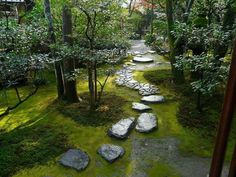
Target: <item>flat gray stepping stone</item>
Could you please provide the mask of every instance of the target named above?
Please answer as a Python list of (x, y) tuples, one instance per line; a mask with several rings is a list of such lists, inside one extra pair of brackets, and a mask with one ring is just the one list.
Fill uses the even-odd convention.
[(136, 127), (135, 127), (137, 131), (142, 133), (146, 133), (151, 131), (157, 127), (157, 120), (155, 115), (151, 113), (142, 113), (139, 117), (137, 121), (137, 123)]
[(115, 145), (109, 144), (105, 144), (103, 145), (99, 148), (97, 152), (106, 160), (111, 163), (118, 159), (120, 157), (124, 155), (125, 151), (123, 147)]
[(71, 149), (69, 150), (63, 155), (59, 161), (60, 164), (64, 166), (72, 168), (77, 170), (80, 171), (84, 169), (88, 166), (90, 159), (89, 161), (89, 156), (87, 155), (88, 154), (79, 149)]
[(151, 107), (148, 106), (144, 104), (140, 103), (132, 103), (132, 109), (139, 111), (144, 111), (151, 110)]
[(165, 101), (164, 96), (155, 95), (151, 95), (149, 96), (144, 96), (141, 100), (141, 101), (151, 103), (163, 103)]
[(131, 130), (134, 124), (135, 118), (133, 117), (129, 117), (131, 118), (123, 119), (121, 120), (112, 126), (108, 131), (108, 135), (113, 136), (117, 138), (122, 139), (127, 138), (128, 135), (130, 130)]
[(134, 57), (133, 62), (146, 63), (153, 62), (154, 60), (150, 58), (146, 57)]

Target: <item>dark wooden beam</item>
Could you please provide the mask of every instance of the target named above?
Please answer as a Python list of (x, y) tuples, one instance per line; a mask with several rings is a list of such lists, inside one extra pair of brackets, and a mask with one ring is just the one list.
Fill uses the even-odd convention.
[(228, 82), (225, 95), (222, 113), (221, 115), (220, 122), (215, 145), (211, 167), (210, 172), (210, 177), (220, 177), (221, 175), (222, 170), (224, 162), (225, 155), (227, 147), (227, 144), (230, 132), (231, 126), (236, 104), (236, 42), (235, 40), (234, 50), (232, 56), (231, 66), (230, 71)]

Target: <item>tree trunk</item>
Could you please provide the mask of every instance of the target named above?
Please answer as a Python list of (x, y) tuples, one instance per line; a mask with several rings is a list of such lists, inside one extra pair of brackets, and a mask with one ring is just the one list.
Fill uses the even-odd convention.
[[(76, 85), (76, 80), (74, 77), (72, 80), (71, 76), (73, 73), (75, 69), (75, 63), (74, 59), (70, 58), (67, 58), (63, 60), (64, 78), (64, 100), (71, 103), (78, 102), (78, 99)], [(73, 45), (72, 30), (72, 16), (71, 9), (67, 6), (65, 5), (63, 9), (63, 37), (64, 43), (65, 43), (72, 46)], [(68, 80), (68, 75), (71, 78), (69, 79)]]
[[(45, 16), (47, 20), (48, 24), (48, 28), (49, 38), (51, 42), (52, 43), (56, 43), (56, 39), (54, 31), (53, 19), (52, 17), (50, 4), (50, 0), (44, 0), (44, 6)], [(57, 80), (57, 91), (58, 99), (62, 99), (62, 97), (64, 93), (64, 89), (63, 78), (61, 70), (61, 63), (60, 61), (56, 61), (54, 64), (56, 80)]]
[(154, 0), (151, 0), (151, 34), (153, 34), (154, 30), (153, 19), (154, 21)]
[(93, 110), (94, 110), (96, 106), (95, 105), (95, 96), (94, 91), (95, 93), (94, 88), (94, 77), (93, 70), (93, 66), (91, 61), (88, 61), (87, 68), (88, 66), (88, 82), (89, 86), (90, 98), (90, 109)]
[(168, 27), (168, 38), (170, 50), (170, 54), (169, 56), (171, 64), (172, 72), (174, 77), (174, 81), (176, 84), (180, 84), (184, 82), (184, 76), (183, 71), (178, 69), (174, 66), (176, 63), (176, 57), (175, 59), (176, 54), (175, 39), (173, 35), (172, 33), (171, 35), (171, 31), (173, 31), (174, 27), (173, 10), (173, 1), (171, 0), (166, 0), (166, 11)]

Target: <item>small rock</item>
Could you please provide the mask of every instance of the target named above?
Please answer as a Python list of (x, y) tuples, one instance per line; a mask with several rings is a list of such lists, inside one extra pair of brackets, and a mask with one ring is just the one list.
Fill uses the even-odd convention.
[(135, 119), (134, 117), (130, 117), (130, 118), (120, 120), (120, 121), (112, 126), (108, 131), (108, 135), (113, 136), (117, 138), (122, 139), (127, 138), (127, 137), (129, 133), (129, 132), (133, 126), (134, 124)]
[(133, 54), (134, 55), (140, 55), (142, 53), (138, 51), (134, 51)]
[(155, 103), (163, 103), (165, 101), (164, 96), (152, 95), (148, 96), (145, 96), (140, 100), (144, 102)]
[(137, 121), (136, 130), (139, 132), (149, 132), (156, 128), (157, 127), (157, 123), (156, 116), (154, 114), (150, 113), (142, 113), (139, 117)]
[(132, 109), (139, 110), (137, 111), (142, 111), (151, 110), (151, 107), (148, 106), (144, 104), (138, 103), (132, 103)]
[(125, 151), (123, 147), (115, 145), (109, 144), (105, 144), (103, 145), (99, 148), (97, 152), (106, 160), (111, 163), (118, 159), (120, 157), (124, 155)]
[(89, 156), (87, 155), (88, 154), (79, 149), (71, 149), (67, 151), (62, 157), (59, 161), (60, 164), (67, 167), (73, 168), (79, 171), (83, 170), (84, 169), (88, 166), (90, 159), (89, 161)]

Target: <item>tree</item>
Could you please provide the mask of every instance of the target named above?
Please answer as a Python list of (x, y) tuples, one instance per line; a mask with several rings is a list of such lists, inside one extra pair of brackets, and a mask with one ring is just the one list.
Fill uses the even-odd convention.
[[(98, 80), (98, 74), (97, 70), (98, 64), (104, 62), (103, 59), (107, 59), (106, 55), (109, 55), (111, 49), (116, 48), (121, 48), (116, 44), (120, 44), (117, 42), (122, 39), (123, 33), (120, 33), (123, 29), (120, 28), (120, 20), (121, 16), (120, 14), (121, 10), (121, 6), (120, 1), (92, 1), (88, 3), (84, 3), (75, 1), (74, 6), (78, 8), (80, 12), (82, 12), (84, 18), (82, 19), (85, 21), (84, 28), (80, 30), (83, 31), (83, 39), (89, 44), (83, 46), (85, 55), (83, 55), (86, 61), (87, 68), (88, 74), (88, 82), (90, 97), (90, 107), (92, 110), (96, 109), (99, 105), (102, 93), (104, 89), (104, 84)], [(104, 82), (106, 84), (108, 77), (111, 75), (109, 71), (107, 77)], [(110, 44), (113, 43), (118, 43), (110, 46), (109, 45), (105, 45), (106, 43)], [(113, 39), (117, 39), (120, 38), (120, 39), (116, 41)], [(99, 92), (99, 85), (101, 89)]]
[(227, 80), (228, 73), (229, 69), (229, 65), (226, 64), (221, 66), (217, 65), (215, 65), (215, 60), (214, 56), (212, 56), (205, 54), (200, 54), (202, 55), (186, 56), (180, 56), (178, 60), (177, 59), (176, 67), (184, 68), (189, 71), (191, 72), (195, 72), (199, 73), (200, 77), (198, 79), (194, 80), (190, 83), (194, 92), (197, 94), (196, 105), (197, 110), (201, 112), (202, 110), (202, 96), (212, 96), (215, 92), (218, 87)]
[(168, 38), (170, 50), (170, 54), (169, 57), (171, 64), (172, 72), (174, 77), (174, 81), (176, 84), (180, 84), (184, 82), (184, 77), (183, 70), (180, 68), (177, 69), (175, 66), (176, 62), (176, 58), (175, 58), (177, 50), (176, 47), (179, 47), (175, 45), (175, 42), (176, 40), (173, 34), (172, 35), (172, 31), (174, 31), (174, 22), (173, 5), (173, 1), (171, 0), (166, 0), (166, 13), (167, 17), (168, 31)]
[[(45, 16), (48, 22), (48, 35), (52, 45), (56, 43), (56, 37), (54, 32), (53, 17), (52, 19), (51, 9), (50, 0), (44, 0), (44, 10)], [(57, 96), (60, 101), (63, 98), (64, 90), (63, 76), (62, 69), (61, 61), (55, 61), (54, 64), (56, 80), (57, 80)]]
[[(63, 96), (65, 100), (71, 103), (77, 102), (78, 100), (76, 85), (76, 79), (69, 79), (70, 75), (73, 75), (73, 73), (75, 70), (75, 63), (74, 58), (66, 58), (63, 60), (64, 78), (64, 94)], [(65, 44), (68, 45), (72, 46), (73, 45), (72, 30), (72, 17), (71, 10), (66, 4), (63, 9), (63, 39)]]

